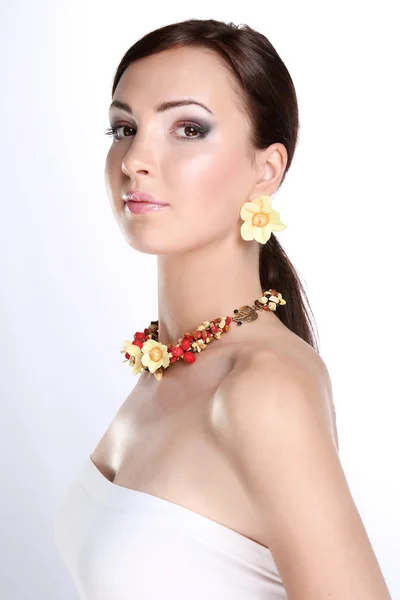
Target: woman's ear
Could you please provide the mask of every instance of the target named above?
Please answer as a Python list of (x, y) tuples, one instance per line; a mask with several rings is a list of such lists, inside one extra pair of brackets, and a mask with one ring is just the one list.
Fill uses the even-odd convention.
[(288, 158), (286, 147), (281, 143), (274, 143), (267, 148), (257, 152), (256, 162), (257, 162), (259, 176), (256, 182), (254, 193), (258, 193), (262, 192), (270, 195), (278, 188), (285, 171)]

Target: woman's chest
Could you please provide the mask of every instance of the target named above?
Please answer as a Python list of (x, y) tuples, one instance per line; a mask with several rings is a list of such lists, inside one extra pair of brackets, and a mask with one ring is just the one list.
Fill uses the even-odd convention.
[(144, 492), (168, 500), (214, 520), (266, 546), (257, 529), (257, 520), (250, 499), (230, 457), (218, 442), (218, 435), (213, 425), (215, 414), (218, 409), (218, 393), (214, 385), (198, 385), (197, 389), (181, 387), (166, 386), (158, 393), (159, 388), (147, 387), (139, 383), (124, 403), (91, 455), (92, 460), (105, 477), (117, 485)]

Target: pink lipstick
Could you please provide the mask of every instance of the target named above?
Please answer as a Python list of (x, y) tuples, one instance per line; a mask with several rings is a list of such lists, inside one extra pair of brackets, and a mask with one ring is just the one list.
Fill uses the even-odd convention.
[(141, 201), (127, 201), (125, 204), (125, 209), (129, 212), (139, 214), (146, 212), (153, 211), (157, 211), (161, 210), (168, 205), (163, 204), (159, 204)]
[(139, 214), (146, 212), (152, 211), (159, 210), (168, 205), (160, 201), (154, 197), (147, 193), (134, 190), (129, 190), (131, 191), (126, 192), (122, 197), (125, 202), (125, 210), (132, 213)]

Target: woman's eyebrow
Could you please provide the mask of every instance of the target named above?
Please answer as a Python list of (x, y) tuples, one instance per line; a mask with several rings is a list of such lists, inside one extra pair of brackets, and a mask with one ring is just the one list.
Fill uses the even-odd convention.
[[(171, 101), (165, 101), (159, 104), (154, 107), (154, 112), (163, 112), (171, 108), (186, 105), (192, 104), (197, 105), (205, 109), (211, 114), (213, 114), (211, 110), (207, 106), (200, 102), (191, 98), (183, 99)], [(128, 103), (122, 102), (118, 100), (114, 100), (110, 105), (109, 110), (113, 108), (117, 108), (122, 110), (132, 116), (133, 116), (133, 112)]]

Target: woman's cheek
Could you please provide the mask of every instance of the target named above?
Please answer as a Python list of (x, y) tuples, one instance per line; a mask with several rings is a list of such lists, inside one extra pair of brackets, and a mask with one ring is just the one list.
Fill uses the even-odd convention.
[(218, 212), (230, 211), (230, 207), (235, 205), (243, 195), (246, 188), (246, 180), (243, 176), (244, 171), (243, 166), (244, 157), (241, 153), (233, 149), (231, 152), (219, 155), (217, 159), (214, 161), (206, 175), (204, 176), (202, 189), (210, 204), (217, 205), (214, 207), (220, 210)]

